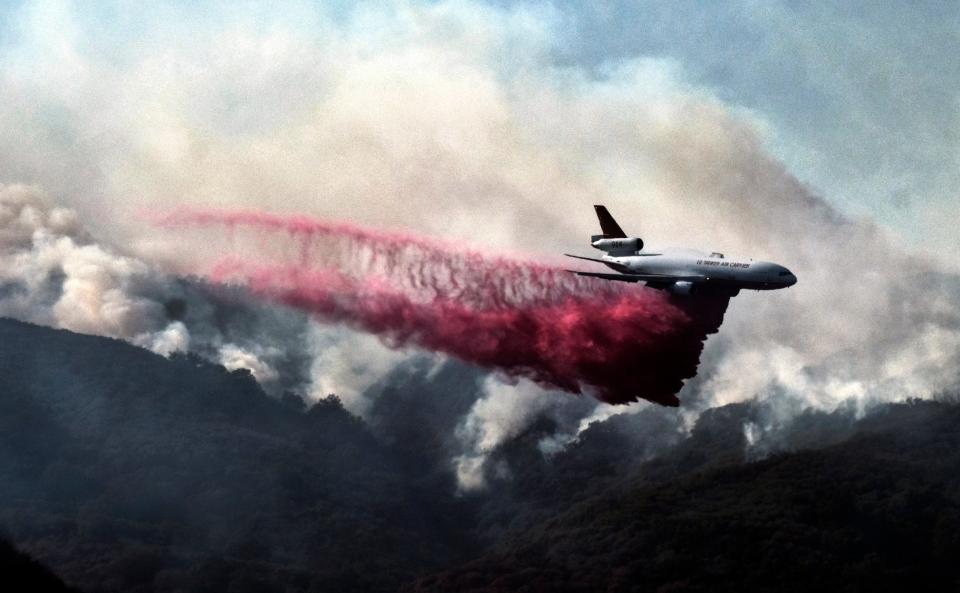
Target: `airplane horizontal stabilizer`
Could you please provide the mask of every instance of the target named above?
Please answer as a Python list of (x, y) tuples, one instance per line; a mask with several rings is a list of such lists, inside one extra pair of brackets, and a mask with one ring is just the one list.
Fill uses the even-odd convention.
[(603, 264), (611, 268), (624, 273), (629, 273), (629, 269), (624, 265), (614, 261), (600, 259), (570, 254), (563, 254), (568, 257), (569, 257)]
[(564, 254), (565, 256), (573, 258), (601, 263), (607, 265), (614, 262), (609, 261), (597, 258), (593, 258), (584, 256), (580, 256), (571, 254)]

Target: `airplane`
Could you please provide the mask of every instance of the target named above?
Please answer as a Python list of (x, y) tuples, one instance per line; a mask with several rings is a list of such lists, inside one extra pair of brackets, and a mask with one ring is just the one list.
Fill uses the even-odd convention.
[(572, 258), (601, 263), (616, 271), (616, 273), (589, 272), (568, 270), (578, 275), (612, 281), (643, 282), (649, 287), (678, 295), (705, 294), (730, 297), (736, 296), (741, 289), (758, 290), (772, 290), (786, 288), (797, 283), (797, 278), (790, 270), (778, 264), (750, 259), (734, 259), (717, 252), (707, 253), (692, 249), (680, 248), (663, 249), (653, 253), (644, 251), (644, 241), (638, 237), (628, 237), (604, 205), (594, 205), (603, 234), (591, 236), (591, 246), (605, 253), (600, 259), (569, 254), (564, 254)]

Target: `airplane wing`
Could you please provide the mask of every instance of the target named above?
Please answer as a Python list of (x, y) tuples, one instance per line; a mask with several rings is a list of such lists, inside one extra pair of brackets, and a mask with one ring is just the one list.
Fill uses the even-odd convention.
[(584, 272), (572, 270), (567, 271), (577, 275), (582, 276), (604, 279), (605, 280), (612, 280), (628, 282), (637, 282), (642, 279), (626, 274), (604, 273)]
[(645, 273), (633, 273), (626, 266), (607, 260), (569, 254), (563, 254), (569, 257), (604, 264), (620, 272), (615, 274), (607, 273), (587, 272), (572, 270), (568, 271), (581, 276), (593, 277), (607, 280), (611, 280), (627, 282), (675, 282), (679, 281), (696, 282), (706, 282), (710, 278), (700, 275), (672, 275)]
[(708, 277), (697, 275), (689, 275), (685, 276), (642, 273), (635, 274), (629, 273), (618, 274), (610, 273), (605, 273), (587, 272), (572, 270), (567, 270), (573, 273), (582, 276), (599, 278), (606, 280), (611, 280), (627, 282), (675, 282), (679, 281), (694, 282), (704, 282), (708, 280)]

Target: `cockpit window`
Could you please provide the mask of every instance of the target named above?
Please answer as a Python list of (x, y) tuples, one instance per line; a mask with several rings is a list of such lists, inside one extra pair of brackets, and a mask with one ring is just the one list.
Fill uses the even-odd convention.
[(785, 276), (789, 276), (792, 274), (788, 271), (784, 270), (785, 271), (781, 271), (777, 274), (781, 277)]
[(712, 252), (710, 256), (712, 258), (724, 259), (724, 254), (722, 253), (716, 252)]

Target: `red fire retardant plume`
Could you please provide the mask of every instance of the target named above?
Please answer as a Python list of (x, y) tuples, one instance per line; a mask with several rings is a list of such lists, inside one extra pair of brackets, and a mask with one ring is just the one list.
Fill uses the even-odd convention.
[[(224, 228), (232, 238), (242, 228), (258, 234), (261, 245), (287, 243), (286, 256), (295, 262), (259, 261), (234, 256), (219, 263), (209, 274), (214, 281), (244, 282), (254, 294), (311, 312), (319, 318), (375, 334), (391, 347), (413, 346), (442, 353), (516, 377), (525, 377), (547, 386), (578, 394), (586, 392), (607, 403), (626, 403), (642, 398), (668, 406), (680, 405), (676, 395), (685, 380), (695, 375), (705, 338), (719, 329), (728, 299), (669, 296), (640, 286), (578, 277), (558, 267), (499, 256), (490, 256), (441, 241), (302, 217), (283, 217), (257, 212), (231, 212), (181, 210), (157, 220), (162, 227)], [(282, 260), (282, 249), (271, 257)]]

